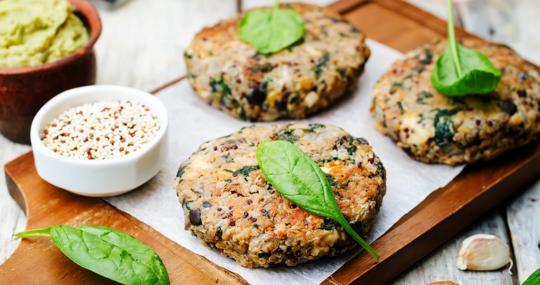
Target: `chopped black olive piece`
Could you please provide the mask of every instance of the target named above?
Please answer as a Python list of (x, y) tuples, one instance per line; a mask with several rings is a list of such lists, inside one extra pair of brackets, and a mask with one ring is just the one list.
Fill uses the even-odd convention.
[(363, 145), (369, 145), (368, 141), (364, 138), (360, 137), (355, 137), (357, 138), (354, 138), (357, 143)]
[(421, 60), (420, 58), (420, 63), (424, 64), (425, 65), (431, 64), (433, 59), (433, 56), (430, 50), (428, 49), (424, 49), (424, 56)]
[(222, 228), (220, 227), (218, 227), (216, 231), (215, 236), (219, 239), (223, 238), (222, 237)]
[(512, 115), (517, 112), (517, 107), (512, 101), (508, 100), (505, 100), (500, 102), (500, 108), (506, 113), (510, 115)]
[(262, 258), (269, 257), (271, 254), (267, 252), (261, 252), (257, 254), (258, 256), (258, 257)]
[(268, 81), (263, 81), (263, 82), (253, 89), (246, 97), (246, 98), (250, 104), (260, 106), (265, 102), (267, 95), (267, 89)]
[(337, 187), (338, 185), (338, 184), (334, 177), (329, 174), (326, 174), (327, 179), (331, 186), (333, 187)]
[(336, 223), (333, 221), (329, 219), (324, 219), (323, 223), (320, 225), (320, 229), (329, 230), (335, 230), (336, 228)]
[(202, 224), (201, 218), (201, 214), (200, 209), (189, 210), (189, 220), (191, 224), (197, 226)]

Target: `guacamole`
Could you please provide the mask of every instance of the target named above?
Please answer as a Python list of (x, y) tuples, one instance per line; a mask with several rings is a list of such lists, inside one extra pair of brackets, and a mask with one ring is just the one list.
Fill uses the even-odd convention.
[(88, 43), (89, 39), (88, 31), (82, 22), (74, 13), (74, 7), (66, 0), (0, 0), (0, 67), (19, 67), (34, 66), (58, 60), (73, 54)]

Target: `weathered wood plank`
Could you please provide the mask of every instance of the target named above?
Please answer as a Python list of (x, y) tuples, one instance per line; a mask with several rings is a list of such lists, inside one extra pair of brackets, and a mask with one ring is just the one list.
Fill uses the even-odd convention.
[[(178, 75), (184, 71), (181, 51), (189, 42), (193, 34), (204, 25), (212, 24), (219, 19), (232, 15), (236, 10), (236, 0), (186, 0), (180, 1), (164, 0), (162, 1), (131, 1), (127, 6), (115, 11), (101, 11), (105, 29), (97, 48), (99, 67), (99, 83), (127, 85), (145, 89), (151, 88)], [(540, 2), (533, 0), (514, 1), (504, 17), (490, 16), (497, 7), (486, 3), (499, 1), (482, 0), (465, 2), (460, 7), (466, 29), (486, 37), (490, 37), (488, 25), (497, 27), (493, 36), (495, 40), (502, 40), (511, 45), (531, 60), (540, 63), (540, 41), (539, 30), (534, 28), (540, 26), (540, 19), (535, 14), (540, 8)], [(537, 245), (539, 236), (522, 237), (523, 233), (538, 234), (540, 230), (531, 228), (524, 228), (522, 223), (535, 221), (530, 217), (538, 217), (540, 206), (531, 206), (532, 200), (527, 200), (529, 193), (533, 193), (537, 200), (540, 196), (538, 184), (535, 189), (529, 191), (509, 206), (507, 213), (516, 253), (519, 280), (523, 280), (535, 266), (540, 266), (540, 261), (529, 262), (527, 258), (540, 256)], [(451, 274), (444, 274), (455, 270), (454, 261), (461, 237), (445, 246), (441, 250), (425, 260), (410, 272), (398, 280), (395, 284), (424, 284), (428, 281), (448, 280)], [(0, 261), (1, 263), (17, 244), (11, 238), (13, 232), (24, 227), (25, 217), (7, 193), (2, 172), (0, 176), (0, 244)], [(7, 161), (26, 151), (28, 147), (13, 145), (0, 136), (0, 163)], [(445, 17), (446, 9), (445, 0), (408, 0), (441, 17)], [(274, 0), (244, 0), (243, 8), (264, 5), (271, 5)], [(490, 223), (498, 224), (501, 219), (499, 216), (484, 221), (479, 227), (471, 231), (484, 232)], [(497, 22), (500, 17), (518, 27), (510, 28), (511, 33), (520, 34), (517, 38), (513, 35), (508, 36), (505, 26)], [(491, 279), (484, 279), (487, 274), (478, 274), (477, 283), (486, 284)], [(324, 5), (333, 0), (303, 1)], [(475, 284), (473, 280), (460, 284)], [(469, 273), (456, 272), (460, 273), (473, 278)], [(492, 283), (496, 284), (512, 284), (510, 283)]]
[(510, 232), (515, 257), (516, 261), (517, 275), (520, 284), (533, 272), (540, 267), (540, 179), (538, 182), (528, 190), (509, 204), (506, 210), (507, 221)]
[[(20, 208), (8, 194), (5, 179), (4, 171), (0, 171), (0, 264), (13, 252), (17, 245), (18, 241), (13, 240), (12, 236), (14, 232), (24, 229), (26, 224), (26, 217)], [(26, 152), (30, 149), (28, 146), (16, 144), (9, 141), (0, 135), (0, 165), (3, 165), (7, 162)]]
[(540, 1), (534, 0), (509, 0), (505, 1), (493, 0), (478, 0), (474, 1), (464, 1), (458, 5), (461, 18), (465, 29), (484, 38), (507, 44), (514, 48), (518, 53), (532, 62), (540, 65), (540, 32), (538, 28), (540, 25), (540, 18), (536, 15), (540, 8)]
[[(243, 0), (242, 3), (242, 9), (244, 10), (260, 6), (272, 6), (275, 2), (275, 0)], [(333, 0), (284, 0), (279, 2), (282, 2), (280, 3), (295, 2), (299, 2), (315, 4), (323, 6), (325, 6), (335, 1)]]
[(478, 224), (463, 233), (454, 240), (449, 242), (431, 255), (423, 260), (397, 280), (392, 284), (397, 285), (426, 284), (438, 281), (452, 281), (459, 284), (474, 285), (488, 284), (493, 285), (508, 285), (512, 284), (512, 277), (507, 269), (491, 272), (465, 272), (458, 269), (455, 264), (457, 254), (463, 240), (471, 235), (481, 233), (492, 234), (497, 236), (507, 243), (509, 242), (505, 227), (505, 222), (501, 214), (497, 213), (491, 214)]
[(185, 72), (182, 50), (190, 43), (194, 34), (207, 25), (214, 24), (219, 20), (235, 14), (237, 10), (236, 0), (184, 0), (180, 1), (172, 0), (163, 0), (161, 1), (131, 1), (119, 9), (111, 11), (107, 10), (100, 10), (104, 28), (102, 35), (96, 46), (98, 59), (98, 84), (107, 84), (126, 85), (146, 90), (156, 87), (177, 77)]
[[(123, 85), (146, 89), (154, 88), (184, 73), (185, 69), (183, 61), (182, 51), (189, 43), (193, 35), (204, 26), (212, 24), (220, 19), (234, 15), (237, 10), (237, 3), (232, 0), (184, 0), (180, 1), (170, 0), (160, 1), (132, 1), (117, 10), (100, 10), (104, 28), (103, 33), (96, 47), (98, 63), (98, 84), (110, 84)], [(26, 218), (19, 206), (9, 196), (5, 183), (4, 172), (0, 170), (0, 264), (14, 251), (19, 242), (12, 239), (13, 233), (25, 228)], [(0, 166), (31, 149), (27, 146), (17, 145), (12, 143), (0, 135)]]
[(419, 7), (424, 10), (440, 18), (446, 18), (447, 10), (447, 5), (446, 7), (447, 0), (405, 0), (408, 2), (414, 5)]

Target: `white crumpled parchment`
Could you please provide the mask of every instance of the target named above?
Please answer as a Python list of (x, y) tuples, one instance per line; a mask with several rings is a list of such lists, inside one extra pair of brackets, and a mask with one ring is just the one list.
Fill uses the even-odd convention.
[[(188, 231), (184, 230), (183, 214), (172, 184), (179, 165), (183, 161), (205, 141), (229, 134), (250, 123), (235, 119), (209, 106), (197, 97), (189, 86), (185, 80), (158, 93), (158, 97), (164, 102), (169, 112), (170, 120), (169, 138), (170, 142), (168, 159), (162, 171), (153, 179), (139, 189), (124, 195), (107, 199), (114, 206), (132, 215), (184, 247), (239, 275), (252, 284), (318, 284), (340, 268), (354, 253), (334, 258), (328, 258), (291, 268), (279, 267), (268, 269), (250, 269), (242, 267), (232, 260), (205, 246)], [(404, 215), (426, 198), (428, 194), (451, 181), (463, 168), (423, 164), (410, 158), (388, 138), (374, 130), (374, 122), (369, 113), (371, 101), (371, 90), (376, 81), (389, 67), (392, 62), (400, 57), (400, 53), (373, 40), (369, 40), (368, 44), (372, 50), (372, 55), (360, 80), (356, 92), (328, 110), (311, 117), (308, 121), (332, 124), (343, 128), (352, 135), (366, 138), (380, 157), (387, 171), (387, 192), (380, 212), (369, 238), (371, 242), (386, 231)]]

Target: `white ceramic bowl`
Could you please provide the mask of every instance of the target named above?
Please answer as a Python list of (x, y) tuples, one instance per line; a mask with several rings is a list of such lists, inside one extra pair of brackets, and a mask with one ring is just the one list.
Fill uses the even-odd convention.
[[(156, 175), (163, 165), (166, 158), (168, 118), (166, 110), (162, 103), (151, 94), (132, 88), (116, 86), (98, 85), (77, 88), (68, 90), (59, 94), (45, 104), (36, 115), (32, 123), (30, 137), (33, 150), (36, 169), (40, 177), (51, 184), (74, 193), (81, 195), (95, 197), (104, 197), (117, 195), (133, 190), (146, 182)], [(143, 145), (141, 149), (122, 157), (105, 160), (82, 160), (63, 156), (52, 151), (43, 144), (40, 135), (45, 126), (60, 114), (70, 108), (89, 103), (116, 100), (127, 100), (145, 105), (159, 118), (160, 128), (151, 141)]]

